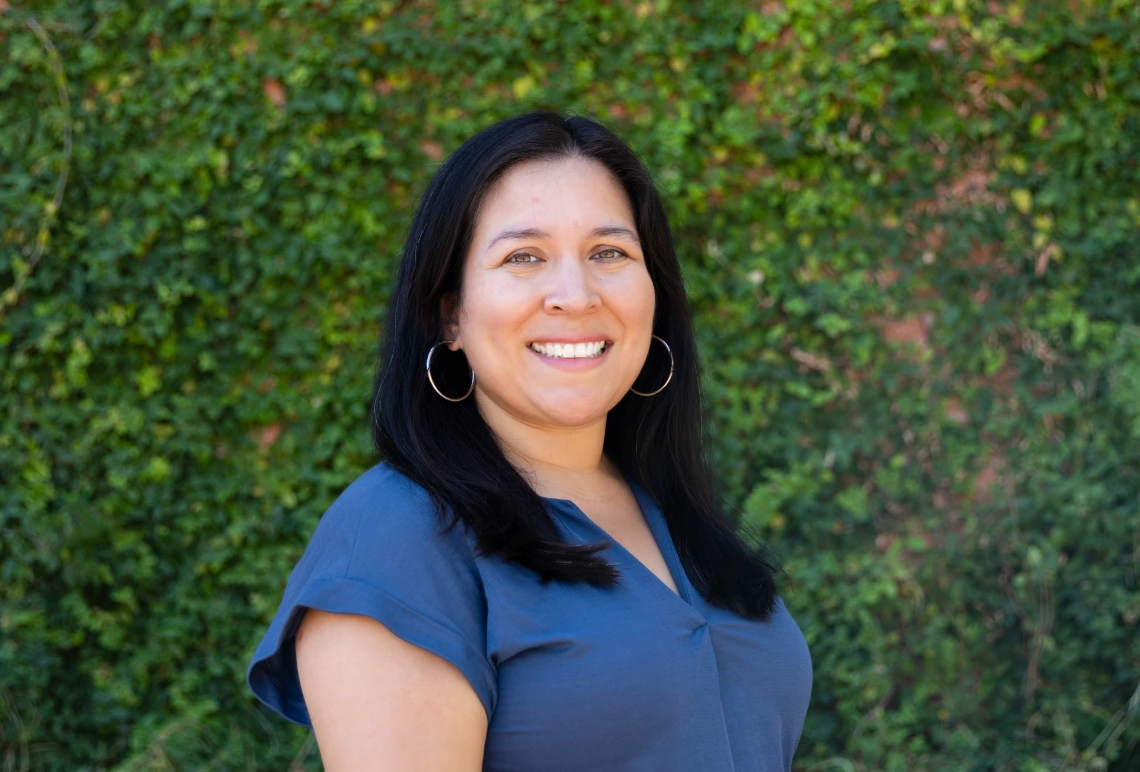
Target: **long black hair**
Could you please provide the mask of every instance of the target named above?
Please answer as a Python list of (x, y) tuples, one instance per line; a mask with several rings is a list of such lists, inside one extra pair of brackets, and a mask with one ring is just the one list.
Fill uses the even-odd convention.
[[(543, 583), (551, 580), (612, 586), (619, 576), (615, 567), (597, 554), (606, 544), (565, 544), (545, 503), (507, 458), (471, 399), (448, 402), (432, 390), (425, 373), (425, 355), (443, 336), (442, 298), (461, 294), (461, 278), (480, 205), (491, 186), (511, 167), (525, 161), (578, 157), (594, 160), (608, 168), (627, 193), (657, 301), (652, 332), (667, 341), (675, 360), (674, 375), (665, 389), (650, 398), (628, 394), (608, 413), (603, 450), (624, 474), (644, 486), (660, 505), (687, 575), (706, 601), (750, 618), (766, 619), (776, 607), (778, 567), (768, 551), (747, 546), (720, 510), (714, 480), (703, 449), (704, 428), (697, 356), (691, 316), (665, 210), (648, 171), (625, 142), (598, 121), (539, 110), (503, 120), (471, 137), (446, 159), (427, 186), (411, 224), (388, 309), (372, 401), (372, 436), (376, 450), (391, 466), (427, 489), (442, 521), (449, 505), (453, 514), (448, 529), (461, 520), (474, 532), (481, 555), (493, 554), (535, 571)], [(470, 371), (457, 361), (466, 357), (439, 347), (431, 367), (437, 385), (448, 396), (463, 396), (470, 384)], [(656, 342), (634, 387), (641, 392), (653, 391), (668, 374), (668, 356)]]

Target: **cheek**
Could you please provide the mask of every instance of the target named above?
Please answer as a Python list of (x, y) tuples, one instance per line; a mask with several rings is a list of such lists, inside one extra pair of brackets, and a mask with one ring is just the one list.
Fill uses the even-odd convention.
[(468, 350), (468, 356), (494, 368), (496, 352), (505, 351), (517, 344), (517, 332), (532, 312), (530, 296), (508, 282), (476, 280), (469, 284), (464, 301), (464, 312), (461, 324), (464, 348)]
[(630, 272), (613, 285), (609, 300), (611, 306), (627, 327), (644, 327), (647, 337), (652, 327), (655, 305), (655, 290), (651, 279), (646, 271), (643, 269), (637, 272)]

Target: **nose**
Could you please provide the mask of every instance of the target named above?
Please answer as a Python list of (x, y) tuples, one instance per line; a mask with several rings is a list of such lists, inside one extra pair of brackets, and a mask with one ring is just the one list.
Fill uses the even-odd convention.
[(575, 257), (567, 257), (556, 261), (556, 270), (552, 272), (552, 283), (545, 297), (544, 306), (547, 313), (556, 313), (572, 314), (588, 312), (600, 305), (601, 299), (595, 284), (595, 278), (585, 263)]

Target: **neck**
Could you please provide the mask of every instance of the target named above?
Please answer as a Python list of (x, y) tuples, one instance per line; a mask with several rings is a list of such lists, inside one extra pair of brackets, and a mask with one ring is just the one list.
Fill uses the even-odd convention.
[(492, 400), (482, 396), (477, 387), (475, 396), (478, 409), (508, 458), (523, 475), (540, 496), (573, 499), (596, 488), (600, 482), (619, 476), (618, 471), (603, 453), (606, 423), (606, 414), (589, 423), (575, 426), (542, 425), (527, 421), (506, 411)]

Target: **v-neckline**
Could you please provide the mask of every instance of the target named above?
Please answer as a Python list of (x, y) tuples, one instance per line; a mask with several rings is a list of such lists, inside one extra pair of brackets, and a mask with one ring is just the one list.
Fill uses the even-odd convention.
[(633, 479), (623, 473), (624, 478), (632, 493), (677, 589), (676, 593), (658, 576), (622, 544), (596, 523), (572, 500), (548, 497), (541, 497), (545, 502), (562, 504), (588, 526), (602, 535), (604, 541), (610, 544), (612, 549), (623, 557), (628, 564), (647, 581), (682, 603), (690, 610), (695, 612), (688, 580), (661, 510), (647, 490)]

